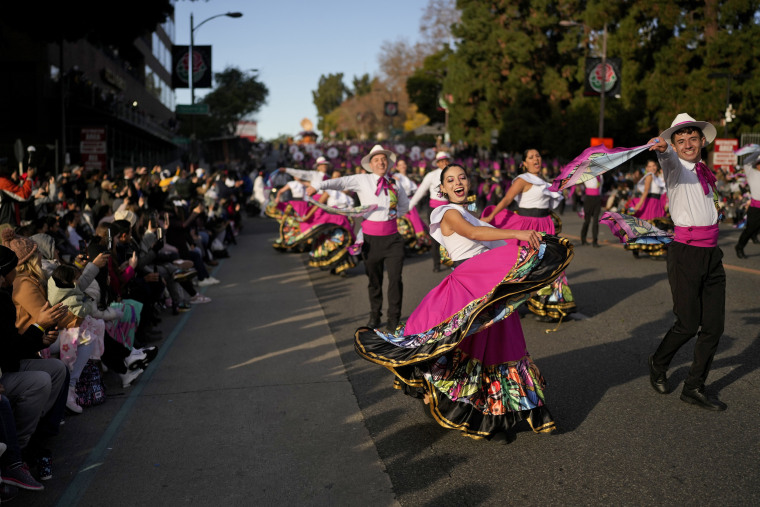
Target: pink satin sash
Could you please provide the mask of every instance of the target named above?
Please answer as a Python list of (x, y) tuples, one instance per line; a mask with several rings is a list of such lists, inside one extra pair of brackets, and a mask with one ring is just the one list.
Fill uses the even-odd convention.
[(381, 221), (374, 221), (364, 220), (361, 226), (364, 234), (374, 236), (386, 236), (398, 233), (397, 222), (394, 218), (393, 220)]
[(751, 199), (750, 203), (750, 207), (760, 208), (760, 200)]
[(598, 188), (586, 188), (585, 193), (590, 196), (596, 196), (601, 195), (600, 193), (600, 189)]
[(717, 224), (709, 226), (705, 226), (675, 227), (675, 241), (684, 244), (701, 247), (713, 247), (717, 246), (719, 231), (719, 226)]

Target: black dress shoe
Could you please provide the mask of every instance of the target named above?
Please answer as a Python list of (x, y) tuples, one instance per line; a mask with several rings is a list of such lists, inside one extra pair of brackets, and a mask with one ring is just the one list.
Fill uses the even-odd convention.
[(398, 320), (389, 320), (387, 328), (389, 332), (394, 333), (396, 330), (399, 324)]
[(681, 400), (690, 404), (693, 404), (705, 409), (715, 411), (726, 411), (727, 405), (714, 396), (708, 396), (704, 391), (704, 387), (697, 389), (689, 389), (684, 386), (680, 398)]
[(367, 327), (374, 329), (376, 329), (380, 327), (380, 318), (378, 317), (371, 317), (367, 324)]
[(600, 248), (600, 246), (597, 242), (593, 242), (592, 245), (595, 248)]
[(741, 247), (737, 244), (735, 247), (736, 253), (738, 258), (742, 259), (746, 259), (747, 257), (742, 247)]
[(652, 386), (655, 391), (661, 394), (668, 394), (669, 392), (667, 385), (667, 378), (665, 373), (656, 371), (653, 364), (653, 355), (650, 355), (648, 361), (650, 376), (650, 382)]
[(439, 265), (433, 267), (433, 272), (441, 272), (442, 270), (441, 266)]

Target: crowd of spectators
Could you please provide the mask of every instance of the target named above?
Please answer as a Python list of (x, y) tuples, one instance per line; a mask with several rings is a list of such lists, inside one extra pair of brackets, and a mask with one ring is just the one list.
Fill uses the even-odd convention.
[(39, 174), (32, 165), (22, 172), (0, 164), (0, 369), (0, 441), (1, 503), (18, 494), (18, 489), (43, 490), (43, 481), (52, 477), (51, 450), (67, 416), (85, 417), (90, 405), (105, 401), (102, 391), (105, 380), (126, 390), (138, 380), (156, 354), (162, 337), (160, 321), (191, 309), (194, 304), (214, 304), (200, 289), (220, 282), (208, 272), (227, 255), (242, 227), (241, 213), (253, 192), (253, 181), (245, 171), (235, 168), (189, 171), (182, 167), (126, 167), (118, 177), (110, 177), (106, 172), (66, 166), (59, 175)]

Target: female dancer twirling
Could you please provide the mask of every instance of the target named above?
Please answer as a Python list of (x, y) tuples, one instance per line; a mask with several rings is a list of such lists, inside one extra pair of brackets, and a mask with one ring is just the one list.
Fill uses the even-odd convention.
[(530, 230), (509, 230), (496, 228), (478, 220), (465, 209), (470, 185), (466, 171), (459, 165), (449, 165), (441, 173), (442, 193), (449, 203), (435, 209), (431, 215), (430, 233), (444, 246), (455, 263), (455, 269), (423, 299), (406, 322), (392, 334), (365, 327), (359, 328), (355, 335), (355, 349), (361, 357), (390, 369), (396, 376), (394, 386), (412, 396), (423, 398), (435, 420), (445, 428), (456, 429), (473, 438), (489, 438), (498, 432), (507, 431), (525, 419), (534, 432), (552, 432), (556, 427), (544, 401), (544, 379), (528, 354), (519, 317), (513, 310), (528, 299), (531, 292), (553, 281), (569, 263), (572, 257), (572, 247), (567, 241)]
[[(553, 193), (548, 190), (549, 183), (540, 177), (542, 157), (537, 149), (527, 149), (524, 154), (522, 165), (524, 172), (515, 179), (504, 198), (494, 208), (488, 207), (483, 211), (482, 220), (487, 223), (493, 222), (497, 227), (509, 229), (532, 230), (555, 235), (555, 225), (551, 215), (554, 201), (560, 198), (560, 194)], [(543, 288), (528, 301), (528, 308), (535, 314), (538, 320), (547, 321), (561, 321), (566, 316), (576, 310), (576, 305), (565, 275), (563, 272), (551, 285)], [(520, 205), (514, 213), (504, 209), (514, 201)]]

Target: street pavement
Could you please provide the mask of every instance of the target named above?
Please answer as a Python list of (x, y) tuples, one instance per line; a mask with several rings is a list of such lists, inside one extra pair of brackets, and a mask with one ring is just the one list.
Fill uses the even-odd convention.
[[(561, 431), (555, 435), (535, 435), (527, 428), (487, 441), (476, 441), (436, 425), (419, 402), (393, 389), (390, 371), (361, 359), (353, 350), (353, 334), (368, 318), (367, 282), (361, 263), (343, 279), (307, 266), (307, 255), (282, 253), (271, 248), (278, 229), (274, 219), (247, 217), (237, 243), (212, 274), (223, 282), (202, 291), (213, 300), (178, 316), (164, 316), (159, 356), (132, 388), (122, 389), (112, 372), (105, 373), (108, 401), (69, 418), (53, 442), (54, 476), (42, 492), (21, 492), (15, 502), (21, 505), (149, 506), (160, 505), (596, 505), (757, 505), (760, 501), (759, 437), (757, 424), (760, 347), (760, 245), (748, 244), (746, 261), (737, 259), (732, 249), (739, 232), (725, 224), (720, 238), (727, 273), (726, 326), (708, 383), (730, 407), (723, 413), (709, 412), (681, 402), (677, 396), (689, 365), (693, 342), (681, 349), (669, 371), (672, 394), (657, 395), (649, 385), (646, 360), (673, 321), (665, 261), (634, 257), (620, 246), (605, 226), (600, 227), (601, 248), (579, 247), (566, 273), (578, 306), (577, 315), (558, 326), (535, 321), (529, 313), (522, 320), (529, 351), (547, 381), (547, 403)], [(433, 273), (429, 254), (405, 260), (403, 318), (447, 273)], [(570, 208), (562, 215), (563, 235), (578, 244), (581, 219)]]

